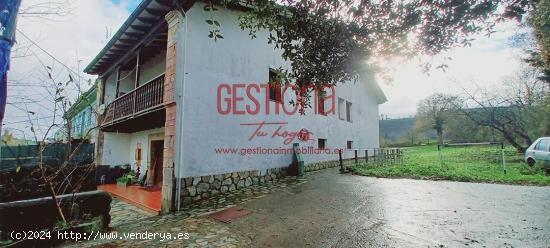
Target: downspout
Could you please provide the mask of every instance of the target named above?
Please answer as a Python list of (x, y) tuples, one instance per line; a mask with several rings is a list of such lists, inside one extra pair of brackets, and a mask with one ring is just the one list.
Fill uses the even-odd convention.
[[(183, 105), (184, 97), (186, 86), (186, 64), (188, 28), (188, 22), (186, 13), (182, 7), (178, 6), (178, 11), (182, 12), (184, 24), (183, 52), (182, 63), (182, 84), (181, 89), (182, 90), (178, 89), (178, 84), (176, 84), (176, 90), (179, 104), (176, 103), (176, 143), (175, 147), (176, 151), (175, 156), (175, 161), (177, 165), (176, 192), (176, 211), (179, 211), (181, 206), (181, 193), (182, 169), (182, 165), (183, 161), (182, 156), (182, 146), (183, 124), (184, 113), (183, 109)], [(177, 67), (176, 72), (177, 74)]]

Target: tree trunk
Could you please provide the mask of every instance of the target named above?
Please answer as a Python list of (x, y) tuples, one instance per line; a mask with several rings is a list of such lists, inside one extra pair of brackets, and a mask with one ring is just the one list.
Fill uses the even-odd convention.
[(438, 143), (439, 145), (443, 145), (443, 130), (441, 129), (437, 129), (437, 133)]
[(67, 223), (66, 219), (64, 215), (61, 207), (57, 199), (57, 196), (51, 182), (47, 177), (45, 173), (45, 169), (43, 165), (43, 153), (44, 149), (43, 144), (40, 144), (39, 151), (39, 167), (41, 172), (41, 176), (44, 182), (45, 182), (51, 197), (57, 210), (60, 219), (65, 223)]
[(525, 152), (527, 148), (522, 146), (517, 142), (515, 140), (512, 136), (505, 131), (507, 130), (497, 130), (502, 133), (503, 137), (515, 148), (516, 148), (517, 152), (522, 154), (525, 153)]

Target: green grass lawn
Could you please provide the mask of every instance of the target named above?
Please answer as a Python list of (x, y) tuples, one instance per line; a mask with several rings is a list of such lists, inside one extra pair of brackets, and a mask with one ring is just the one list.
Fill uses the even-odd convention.
[(502, 154), (499, 146), (493, 145), (489, 146), (453, 147), (447, 147), (443, 148), (441, 154), (441, 161), (436, 146), (424, 146), (404, 148), (404, 152), (405, 156), (403, 164), (391, 165), (360, 164), (350, 168), (356, 174), (367, 176), (394, 178), (407, 178), (433, 180), (445, 180), (469, 182), (481, 182), (511, 184), (534, 185), (550, 185), (550, 176), (546, 176), (541, 168), (537, 168), (532, 172), (523, 161), (522, 155), (517, 154), (513, 148), (505, 148), (506, 168), (506, 174), (504, 174), (502, 163)]

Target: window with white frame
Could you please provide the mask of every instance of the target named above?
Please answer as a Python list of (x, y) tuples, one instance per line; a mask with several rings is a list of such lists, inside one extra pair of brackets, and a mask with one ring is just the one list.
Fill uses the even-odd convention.
[(346, 119), (348, 122), (352, 122), (352, 103), (350, 102), (346, 102)]
[(345, 118), (345, 103), (344, 99), (340, 98), (338, 98), (338, 115), (340, 120), (344, 120)]

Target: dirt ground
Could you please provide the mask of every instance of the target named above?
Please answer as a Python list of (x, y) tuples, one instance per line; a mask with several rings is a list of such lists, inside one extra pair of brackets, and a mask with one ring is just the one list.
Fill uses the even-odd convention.
[(308, 175), (308, 183), (292, 186), (239, 206), (253, 210), (252, 214), (227, 224), (232, 232), (239, 233), (250, 240), (254, 247), (464, 247), (550, 247), (550, 187), (536, 187), (438, 181), (426, 181), (402, 179), (384, 179), (338, 174), (337, 169), (329, 169)]

